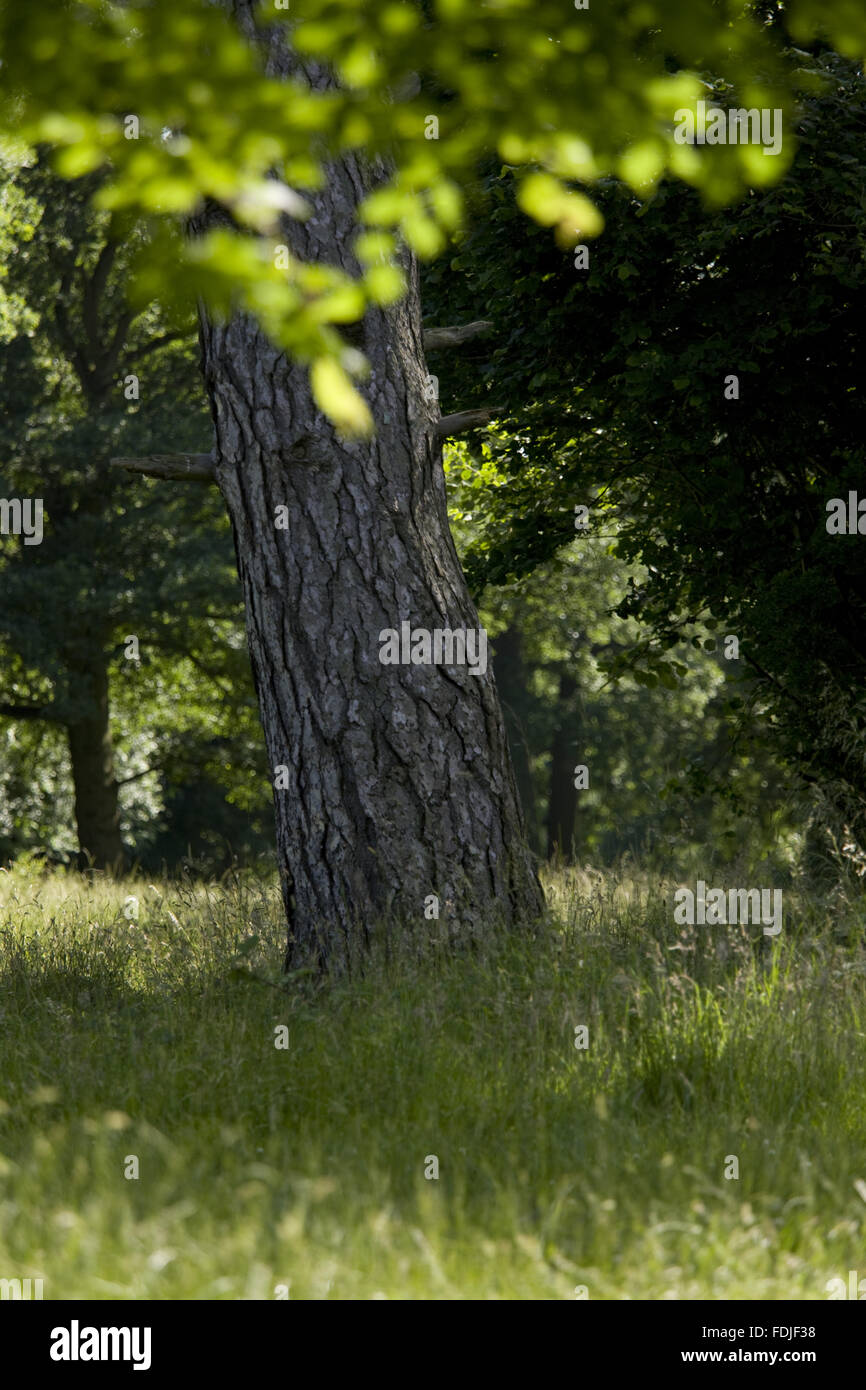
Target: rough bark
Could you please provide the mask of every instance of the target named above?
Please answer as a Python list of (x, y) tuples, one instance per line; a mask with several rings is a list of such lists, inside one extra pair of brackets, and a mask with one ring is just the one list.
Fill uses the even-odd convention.
[[(312, 952), (324, 963), (344, 936), (353, 937), (392, 915), (424, 931), (426, 895), (439, 896), (441, 917), (457, 928), (479, 926), (494, 908), (510, 923), (526, 922), (541, 911), (541, 894), (527, 847), (491, 665), (482, 677), (463, 666), (381, 665), (379, 633), (409, 620), (414, 628), (479, 628), (449, 530), (436, 405), (425, 400), (426, 377), (416, 266), (407, 259), (409, 293), (403, 303), (367, 313), (356, 339), (373, 368), (364, 391), (377, 427), (372, 442), (342, 442), (312, 400), (306, 371), (293, 365), (243, 316), (221, 325), (202, 319), (203, 366), (214, 415), (216, 478), (231, 517), (244, 596), (252, 665), (271, 768), (287, 766), (289, 786), (275, 792), (278, 855), (289, 927), (288, 962)], [(306, 224), (287, 223), (282, 233), (295, 256), (358, 270), (351, 251), (358, 203), (371, 184), (370, 171), (352, 156), (335, 164)], [(268, 67), (284, 75), (298, 64), (272, 34)], [(275, 511), (288, 506), (289, 530), (275, 529)], [(316, 86), (328, 79), (305, 69)]]
[(118, 800), (118, 787), (115, 772), (109, 713), (109, 689), (108, 670), (104, 655), (100, 652), (88, 660), (77, 673), (79, 691), (90, 707), (87, 716), (66, 725), (74, 790), (75, 815), (82, 862), (96, 868), (118, 873), (124, 865), (125, 853), (121, 836)]

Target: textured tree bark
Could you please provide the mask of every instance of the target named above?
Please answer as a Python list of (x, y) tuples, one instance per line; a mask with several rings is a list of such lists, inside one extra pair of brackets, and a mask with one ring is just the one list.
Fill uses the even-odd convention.
[(101, 652), (93, 656), (80, 671), (80, 688), (83, 695), (91, 701), (91, 714), (67, 726), (67, 732), (73, 782), (76, 825), (83, 864), (118, 873), (125, 863), (125, 852), (121, 836), (118, 800), (109, 714), (109, 686), (107, 665)]
[[(288, 784), (275, 792), (278, 855), (289, 928), (288, 963), (314, 954), (321, 966), (342, 939), (368, 931), (389, 916), (425, 927), (425, 897), (438, 896), (441, 917), (457, 928), (479, 926), (493, 909), (514, 925), (538, 917), (543, 899), (527, 848), (492, 670), (477, 676), (464, 666), (380, 664), (379, 633), (407, 620), (417, 629), (479, 627), (449, 529), (435, 405), (424, 400), (426, 375), (416, 268), (407, 258), (408, 298), (392, 308), (368, 312), (355, 338), (373, 368), (364, 390), (378, 430), (372, 442), (342, 442), (313, 402), (306, 371), (293, 365), (243, 316), (222, 325), (202, 320), (203, 366), (215, 423), (215, 474), (233, 524), (253, 669), (270, 764), (287, 768)], [(283, 234), (294, 255), (359, 271), (351, 252), (358, 203), (371, 184), (370, 170), (351, 156), (335, 164), (306, 224), (286, 223)], [(298, 65), (276, 36), (271, 39), (268, 67), (284, 74)], [(276, 507), (288, 507), (288, 531), (275, 528)], [(314, 85), (328, 79), (305, 71)]]

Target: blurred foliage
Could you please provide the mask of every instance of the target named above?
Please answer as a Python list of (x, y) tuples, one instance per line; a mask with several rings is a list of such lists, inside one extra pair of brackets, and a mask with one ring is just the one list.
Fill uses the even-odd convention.
[[(612, 181), (597, 190), (607, 229), (582, 270), (538, 234), (527, 237), (510, 170), (495, 167), (477, 191), (471, 228), (424, 277), (425, 299), (435, 322), (490, 314), (495, 332), (464, 355), (434, 359), (445, 409), (499, 399), (508, 403), (498, 427), (474, 444), (460, 463), (461, 513), (473, 529), (463, 558), (476, 591), (528, 574), (574, 536), (575, 505), (588, 507), (588, 536), (610, 534), (622, 559), (642, 566), (621, 597), (619, 613), (641, 621), (640, 638), (606, 665), (611, 674), (627, 671), (648, 689), (676, 684), (688, 655), (723, 633), (737, 635), (748, 681), (731, 693), (731, 713), (745, 726), (755, 727), (826, 803), (840, 830), (847, 821), (863, 844), (866, 797), (866, 559), (861, 536), (828, 536), (826, 503), (863, 487), (863, 405), (866, 196), (866, 83), (858, 67), (832, 52), (800, 53), (802, 83), (797, 156), (784, 180), (722, 212), (708, 213), (692, 191), (665, 180), (644, 204)], [(739, 377), (739, 400), (725, 399), (726, 377)]]
[[(812, 806), (795, 777), (784, 771), (762, 731), (760, 716), (743, 711), (752, 683), (738, 661), (728, 661), (705, 628), (701, 647), (684, 649), (678, 679), (647, 687), (624, 660), (641, 647), (641, 623), (617, 613), (632, 583), (644, 584), (647, 571), (619, 555), (614, 534), (579, 538), (523, 580), (485, 589), (479, 613), (492, 641), (495, 669), (533, 848), (543, 856), (556, 851), (550, 805), (558, 784), (567, 812), (559, 849), (582, 864), (610, 865), (629, 855), (646, 872), (688, 874), (696, 863), (701, 873), (735, 865), (744, 872), (772, 871), (776, 882), (788, 876), (802, 855)], [(452, 456), (449, 471), (458, 543), (468, 539), (461, 514), (460, 468)], [(581, 764), (588, 769), (589, 787), (574, 790), (574, 771)], [(527, 757), (530, 777), (520, 776)]]
[[(246, 843), (251, 832), (263, 847), (270, 807), (228, 521), (214, 489), (134, 480), (108, 464), (111, 456), (209, 448), (210, 426), (194, 353), (193, 323), (166, 321), (154, 306), (137, 315), (127, 304), (125, 291), (131, 258), (144, 233), (137, 228), (116, 241), (112, 215), (90, 210), (86, 186), (60, 181), (41, 161), (16, 158), (7, 149), (0, 193), (0, 245), (6, 270), (0, 284), (0, 397), (3, 413), (0, 495), (42, 497), (45, 510), (43, 543), (29, 547), (13, 536), (0, 538), (0, 701), (15, 722), (4, 726), (0, 852), (7, 854), (33, 843), (66, 852), (74, 847), (68, 757), (58, 732), (92, 713), (85, 674), (96, 664), (109, 666), (124, 834), (140, 856), (159, 845), (173, 861), (187, 844), (166, 842), (165, 787), (186, 779), (215, 804), (228, 803), (222, 823)], [(138, 377), (138, 399), (125, 399), (130, 372)], [(138, 639), (138, 660), (127, 657), (131, 635)]]
[[(667, 171), (695, 186), (715, 206), (779, 177), (794, 153), (791, 132), (776, 159), (752, 145), (687, 146), (674, 141), (676, 111), (697, 106), (710, 74), (744, 105), (792, 111), (795, 85), (787, 44), (824, 37), (851, 58), (866, 54), (866, 14), (850, 0), (791, 0), (791, 4), (744, 4), (729, 0), (615, 0), (581, 9), (553, 0), (499, 0), (483, 7), (461, 0), (295, 0), (289, 12), (244, 2), (226, 6), (194, 0), (64, 0), (48, 8), (5, 1), (0, 6), (0, 56), (4, 77), (0, 129), (55, 150), (56, 168), (67, 179), (101, 174), (98, 206), (155, 223), (139, 259), (139, 291), (146, 300), (201, 295), (218, 314), (242, 307), (300, 361), (312, 363), (316, 397), (345, 433), (365, 433), (373, 424), (350, 380), (364, 365), (340, 335), (339, 325), (359, 318), (368, 304), (388, 304), (402, 292), (400, 243), (425, 258), (441, 252), (463, 216), (463, 187), (490, 153), (520, 169), (518, 203), (525, 214), (555, 231), (561, 246), (600, 232), (604, 219), (591, 195), (599, 179), (615, 175), (646, 197)], [(335, 154), (359, 154), (370, 173), (353, 259), (311, 265), (291, 256), (278, 266), (281, 219), (303, 220)], [(223, 209), (222, 224), (184, 244), (178, 224), (208, 207)]]

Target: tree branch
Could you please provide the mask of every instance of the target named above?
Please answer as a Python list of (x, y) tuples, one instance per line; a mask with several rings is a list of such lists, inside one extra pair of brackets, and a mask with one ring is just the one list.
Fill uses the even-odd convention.
[(163, 347), (175, 342), (192, 338), (192, 332), (171, 331), (158, 336), (141, 347), (133, 349), (125, 354), (125, 361), (129, 363), (138, 361)]
[(135, 319), (135, 315), (131, 312), (127, 312), (119, 317), (109, 348), (102, 358), (109, 369), (112, 362), (116, 358), (130, 328)]
[(478, 409), (474, 409), (444, 416), (436, 423), (436, 432), (438, 439), (443, 440), (466, 430), (481, 427), (489, 423), (490, 419), (505, 412), (505, 406), (498, 405)]
[(0, 703), (0, 716), (13, 719), (39, 720), (46, 719), (51, 721), (54, 717), (49, 706), (42, 707)]
[(230, 697), (231, 691), (230, 677), (225, 677), (228, 683), (224, 684), (220, 673), (215, 672), (190, 650), (169, 639), (151, 635), (148, 639), (148, 644), (177, 657), (188, 660), (209, 679), (222, 695)]
[(66, 309), (65, 298), (71, 283), (69, 276), (62, 280), (54, 312), (54, 319), (58, 338), (63, 349), (66, 353), (77, 375), (83, 392), (87, 393), (90, 377), (90, 367), (76, 340), (70, 325)]
[(494, 326), (492, 321), (483, 320), (472, 322), (462, 326), (433, 328), (423, 330), (423, 342), (425, 351), (431, 351), (456, 347), (476, 337), (482, 336), (490, 332)]
[(178, 480), (211, 483), (215, 482), (215, 460), (212, 454), (179, 454), (177, 455), (154, 455), (137, 458), (114, 457), (109, 460), (111, 466), (120, 468), (132, 473), (140, 473), (163, 480)]
[(119, 788), (136, 781), (154, 772), (162, 770), (157, 767), (148, 767), (143, 770), (121, 779), (115, 779), (115, 785)]
[(96, 358), (98, 347), (102, 338), (99, 316), (100, 302), (105, 289), (109, 273), (116, 257), (117, 243), (110, 239), (103, 243), (93, 272), (89, 279), (83, 277), (82, 315), (92, 356)]

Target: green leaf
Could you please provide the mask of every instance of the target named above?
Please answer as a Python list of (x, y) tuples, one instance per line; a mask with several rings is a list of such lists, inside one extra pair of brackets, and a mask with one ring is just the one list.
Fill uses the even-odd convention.
[(333, 357), (319, 357), (313, 363), (311, 369), (311, 387), (317, 404), (333, 423), (340, 435), (346, 438), (370, 438), (374, 431), (374, 423), (368, 406), (354, 386), (345, 370)]

